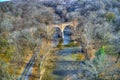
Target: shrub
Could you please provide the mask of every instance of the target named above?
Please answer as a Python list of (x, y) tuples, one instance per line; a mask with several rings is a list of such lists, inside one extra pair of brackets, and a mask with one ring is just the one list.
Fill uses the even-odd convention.
[(57, 48), (62, 49), (63, 49), (62, 42), (63, 44), (63, 40), (61, 39), (58, 44), (57, 47)]
[(52, 77), (54, 76), (50, 73), (52, 72), (46, 72), (43, 74), (45, 74), (42, 79), (43, 80), (56, 80)]
[(77, 56), (77, 60), (80, 61), (84, 61), (85, 59), (85, 58), (84, 54), (80, 54), (80, 52)]
[(96, 56), (99, 60), (100, 57), (102, 61), (103, 60), (105, 59), (105, 50), (103, 45), (98, 51), (96, 54)]
[(14, 47), (9, 45), (8, 41), (6, 41), (8, 40), (2, 37), (0, 37), (0, 54), (4, 54), (4, 56), (6, 56), (8, 58), (12, 58), (12, 54), (14, 51)]
[(106, 55), (107, 54), (112, 56), (116, 56), (117, 54), (116, 53), (117, 49), (115, 49), (119, 47), (116, 45), (106, 45), (105, 48)]
[(109, 21), (109, 22), (114, 20), (115, 18), (115, 14), (112, 12), (107, 12), (105, 15), (107, 21)]

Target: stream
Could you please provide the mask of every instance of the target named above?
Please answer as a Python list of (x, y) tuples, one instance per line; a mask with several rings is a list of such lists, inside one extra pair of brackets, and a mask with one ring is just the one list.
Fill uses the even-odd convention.
[[(76, 61), (76, 59), (72, 57), (72, 55), (77, 54), (82, 52), (82, 49), (79, 47), (67, 47), (63, 49), (58, 51), (57, 54), (58, 54), (58, 58), (56, 62), (56, 67), (53, 72), (53, 75), (57, 78), (54, 80), (80, 80), (76, 77), (78, 76), (78, 72), (81, 72), (80, 68), (79, 70), (79, 65), (83, 63), (79, 61)], [(71, 41), (71, 35), (72, 35), (69, 30), (65, 30), (64, 33), (63, 45), (69, 44)]]
[[(53, 72), (54, 77), (55, 75), (55, 80), (80, 80), (76, 77), (78, 76), (78, 71), (79, 73), (82, 72), (79, 68), (79, 65), (83, 63), (79, 61), (76, 61), (76, 59), (72, 57), (72, 55), (77, 54), (82, 52), (82, 49), (79, 47), (67, 47), (61, 50), (59, 50), (57, 51), (58, 57), (58, 58), (56, 62), (56, 67)], [(29, 77), (32, 71), (33, 66), (35, 62), (35, 58), (37, 54), (39, 51), (39, 49), (37, 49), (35, 54), (31, 57), (30, 61), (27, 63), (25, 68), (24, 69), (23, 73), (21, 75), (18, 80), (29, 80)], [(72, 34), (70, 30), (69, 29), (65, 29), (64, 32), (64, 37), (62, 45), (66, 45), (70, 43), (71, 41), (71, 36)], [(54, 39), (58, 39), (60, 36), (60, 34), (55, 33), (54, 38)], [(59, 42), (58, 41), (54, 41), (54, 43), (56, 46)], [(66, 79), (69, 78), (71, 79)]]

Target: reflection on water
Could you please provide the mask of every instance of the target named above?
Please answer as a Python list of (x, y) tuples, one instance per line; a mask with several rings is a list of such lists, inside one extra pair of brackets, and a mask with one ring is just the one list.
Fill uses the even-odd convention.
[(66, 27), (64, 31), (64, 35), (63, 44), (65, 44), (65, 45), (69, 43), (71, 40), (72, 31), (70, 27), (68, 27), (70, 26)]
[[(70, 80), (79, 80), (77, 76), (78, 72), (81, 72), (81, 70), (79, 70), (79, 66), (77, 66), (81, 64), (82, 63), (77, 61), (77, 57), (76, 56), (83, 51), (82, 50), (80, 47), (76, 46), (72, 47), (74, 46), (70, 46), (64, 47), (67, 45), (65, 44), (72, 45), (68, 43), (70, 43), (72, 39), (71, 38), (73, 31), (69, 28), (65, 28), (64, 33), (64, 38), (62, 42), (62, 40), (56, 40), (58, 39), (60, 39), (62, 37), (59, 32), (55, 32), (57, 33), (55, 34), (54, 39), (56, 39), (55, 43), (58, 43), (57, 47), (60, 49), (57, 51), (58, 58), (57, 56), (56, 65), (56, 66), (54, 70), (53, 71), (53, 75), (55, 75), (56, 79), (54, 80), (68, 80), (70, 79), (65, 79), (68, 77), (66, 76), (71, 76), (72, 78)], [(62, 49), (61, 47), (62, 45)]]
[[(68, 44), (71, 40), (72, 31), (71, 30), (69, 27), (66, 27), (64, 31), (64, 35), (63, 44), (64, 45)], [(53, 37), (54, 39), (54, 43), (56, 46), (59, 42), (59, 39), (63, 37), (62, 36), (61, 34), (62, 34), (60, 30), (60, 29), (57, 28), (55, 29), (56, 31)]]
[(64, 36), (63, 43), (64, 45), (68, 44), (71, 40), (71, 34), (67, 34), (67, 32), (64, 32)]

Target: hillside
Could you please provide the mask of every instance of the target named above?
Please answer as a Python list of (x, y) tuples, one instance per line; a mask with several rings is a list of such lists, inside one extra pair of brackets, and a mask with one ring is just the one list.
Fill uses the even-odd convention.
[(0, 80), (31, 80), (71, 80), (100, 80), (104, 79), (109, 80), (119, 80), (120, 68), (120, 10), (120, 0), (13, 0), (9, 1), (0, 2)]

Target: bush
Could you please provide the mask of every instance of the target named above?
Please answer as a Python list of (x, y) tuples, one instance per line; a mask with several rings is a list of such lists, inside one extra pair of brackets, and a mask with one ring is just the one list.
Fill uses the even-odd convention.
[(109, 21), (109, 22), (114, 20), (115, 18), (115, 14), (112, 12), (107, 12), (105, 15), (107, 21)]
[(115, 49), (119, 47), (116, 45), (107, 45), (106, 44), (105, 49), (106, 54), (113, 56), (116, 56), (117, 55), (117, 51), (116, 53), (117, 49)]
[(103, 61), (105, 58), (105, 50), (103, 45), (98, 51), (96, 54), (96, 56), (99, 60), (100, 57)]
[(57, 48), (62, 49), (63, 49), (63, 45), (61, 44), (63, 44), (63, 40), (61, 39), (58, 44), (57, 47)]
[(80, 61), (84, 61), (85, 59), (85, 58), (84, 54), (80, 54), (80, 52), (77, 56), (77, 60)]
[(14, 47), (9, 45), (8, 41), (6, 41), (8, 40), (2, 37), (0, 37), (0, 54), (4, 54), (4, 56), (6, 56), (8, 58), (12, 58), (12, 54), (14, 51)]
[(55, 80), (52, 74), (50, 73), (52, 72), (47, 72), (43, 73), (45, 74), (42, 79), (43, 80)]

